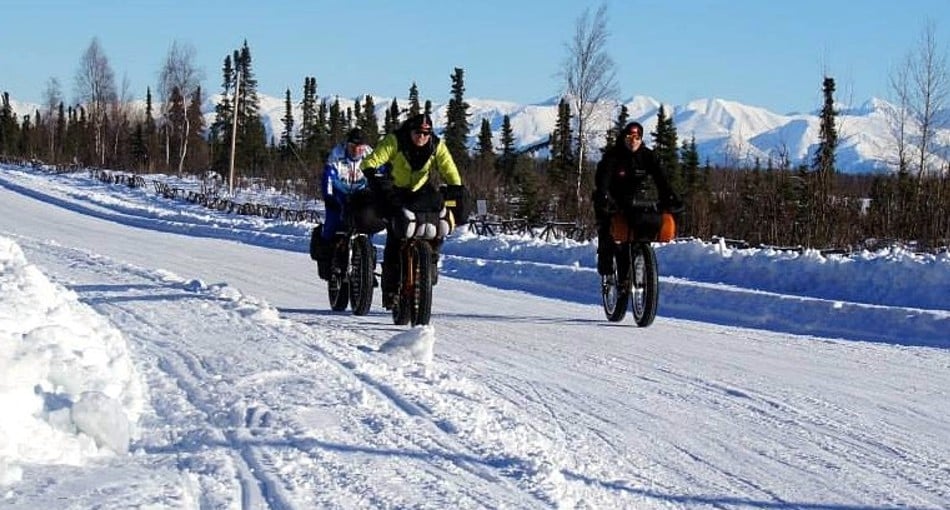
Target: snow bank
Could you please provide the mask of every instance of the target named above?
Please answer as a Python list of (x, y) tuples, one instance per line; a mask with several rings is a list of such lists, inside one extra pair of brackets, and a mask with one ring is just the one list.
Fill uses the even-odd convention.
[(0, 485), (20, 480), (22, 463), (83, 465), (89, 458), (126, 452), (145, 402), (144, 385), (131, 360), (125, 339), (119, 331), (85, 304), (79, 302), (74, 293), (52, 282), (35, 266), (28, 264), (19, 246), (10, 238), (0, 237)]

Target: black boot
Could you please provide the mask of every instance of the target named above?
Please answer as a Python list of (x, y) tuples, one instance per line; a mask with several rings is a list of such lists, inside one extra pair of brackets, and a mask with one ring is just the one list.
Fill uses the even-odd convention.
[(613, 273), (613, 262), (615, 246), (613, 240), (607, 235), (602, 234), (598, 237), (597, 258), (597, 271), (602, 277)]
[(373, 270), (373, 287), (376, 288), (380, 286), (379, 280), (375, 271), (377, 264), (377, 251), (375, 247), (376, 246), (372, 246), (372, 261), (371, 266)]
[(387, 241), (386, 249), (384, 251), (384, 257), (382, 263), (382, 282), (381, 282), (383, 306), (386, 309), (391, 309), (394, 303), (399, 283), (399, 263), (398, 242), (392, 243), (392, 245)]
[(316, 260), (318, 271), (318, 276), (323, 280), (329, 280), (331, 274), (332, 264), (332, 245), (330, 241), (321, 239), (317, 244), (313, 252), (315, 262)]

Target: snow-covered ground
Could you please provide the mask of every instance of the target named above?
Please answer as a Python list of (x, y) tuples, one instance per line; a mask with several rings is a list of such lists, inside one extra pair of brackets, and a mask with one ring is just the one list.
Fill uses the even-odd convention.
[(729, 248), (695, 241), (656, 246), (662, 275), (659, 317), (650, 329), (606, 321), (600, 308), (592, 244), (513, 237), (481, 238), (459, 231), (446, 243), (430, 327), (395, 327), (377, 299), (368, 317), (329, 312), (325, 288), (307, 254), (310, 225), (220, 213), (158, 197), (151, 189), (107, 185), (81, 174), (57, 176), (30, 169), (0, 166), (0, 506), (15, 508), (836, 508), (950, 508), (950, 256), (890, 251), (840, 257)]

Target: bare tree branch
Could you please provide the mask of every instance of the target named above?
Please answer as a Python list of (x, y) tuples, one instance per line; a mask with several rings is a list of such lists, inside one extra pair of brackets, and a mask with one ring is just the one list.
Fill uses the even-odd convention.
[(170, 165), (172, 149), (172, 143), (176, 144), (178, 175), (182, 173), (186, 154), (190, 129), (188, 122), (187, 115), (183, 115), (183, 111), (178, 115), (172, 115), (173, 97), (183, 98), (186, 102), (198, 88), (203, 77), (203, 72), (194, 64), (196, 52), (192, 45), (174, 41), (170, 47), (159, 75), (158, 90), (164, 122), (166, 165)]
[(107, 106), (116, 98), (116, 90), (114, 73), (102, 48), (97, 37), (95, 36), (81, 58), (80, 65), (75, 78), (75, 91), (78, 102), (85, 105), (92, 120), (95, 131), (95, 153), (99, 158), (99, 163), (103, 165), (105, 156), (103, 133), (103, 128)]
[(565, 81), (565, 93), (575, 113), (577, 140), (578, 140), (576, 197), (579, 214), (581, 200), (581, 186), (584, 164), (592, 134), (590, 128), (597, 113), (598, 107), (606, 101), (614, 99), (618, 93), (616, 82), (614, 61), (606, 52), (606, 44), (609, 33), (607, 29), (607, 5), (602, 3), (592, 17), (589, 8), (585, 10), (577, 22), (573, 37), (568, 45), (568, 55), (562, 65), (560, 75)]
[(931, 21), (926, 26), (921, 36), (920, 45), (917, 52), (911, 55), (909, 63), (911, 99), (910, 105), (912, 116), (917, 125), (919, 137), (918, 172), (918, 179), (930, 171), (937, 169), (930, 163), (934, 159), (937, 131), (941, 127), (938, 116), (939, 112), (946, 107), (946, 103), (950, 89), (950, 76), (948, 72), (946, 54), (938, 50), (934, 25)]

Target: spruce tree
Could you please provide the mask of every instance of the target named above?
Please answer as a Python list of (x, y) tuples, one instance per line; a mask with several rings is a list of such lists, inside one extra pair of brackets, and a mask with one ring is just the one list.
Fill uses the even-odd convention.
[[(573, 136), (571, 121), (572, 116), (570, 103), (563, 97), (559, 103), (555, 129), (550, 138), (550, 166), (548, 181), (557, 203), (562, 205), (573, 203), (575, 192), (572, 180), (575, 171), (576, 165), (572, 142)], [(568, 216), (572, 211), (563, 210), (557, 211), (561, 215)]]
[(815, 233), (812, 247), (826, 247), (821, 245), (826, 245), (833, 242), (832, 230), (834, 221), (832, 200), (834, 192), (835, 176), (835, 153), (838, 143), (838, 137), (835, 121), (837, 113), (834, 107), (835, 80), (830, 77), (825, 77), (823, 81), (823, 105), (820, 115), (820, 121), (819, 144), (813, 162), (814, 205), (812, 223)]
[(509, 215), (515, 214), (518, 210), (522, 201), (521, 192), (518, 185), (518, 178), (516, 174), (518, 169), (518, 158), (515, 148), (515, 139), (509, 116), (507, 114), (503, 116), (499, 143), (500, 153), (497, 158), (496, 163), (498, 178), (503, 189), (504, 203), (503, 211)]
[(393, 125), (391, 110), (392, 109), (388, 108), (384, 110), (384, 128), (383, 130), (385, 134), (391, 131), (390, 127)]
[(149, 86), (146, 92), (146, 103), (145, 118), (142, 125), (143, 129), (143, 138), (145, 153), (143, 156), (143, 170), (149, 173), (153, 172), (155, 163), (153, 160), (158, 156), (160, 143), (158, 137), (158, 131), (155, 119), (153, 113), (153, 105), (151, 89)]
[(290, 88), (285, 90), (285, 113), (281, 120), (283, 128), (280, 136), (279, 147), (279, 152), (281, 160), (285, 162), (290, 161), (293, 157), (293, 146), (294, 120)]
[(363, 120), (364, 114), (362, 110), (362, 104), (359, 98), (354, 100), (352, 120), (349, 123), (350, 126), (360, 127), (359, 126), (363, 125), (364, 119)]
[(188, 139), (188, 153), (186, 159), (186, 167), (193, 171), (198, 170), (204, 170), (208, 168), (210, 164), (208, 143), (205, 137), (205, 121), (201, 109), (203, 100), (201, 87), (197, 86), (192, 94), (190, 100), (186, 113), (187, 120), (189, 128)]
[(13, 112), (8, 92), (3, 92), (0, 104), (0, 154), (7, 156), (14, 156), (19, 138), (19, 127), (15, 112)]
[(504, 195), (502, 189), (500, 189), (498, 176), (495, 170), (495, 162), (496, 158), (493, 147), (493, 136), (488, 118), (482, 118), (474, 159), (465, 178), (465, 184), (474, 197), (489, 199), (489, 204), (494, 204), (502, 199)]
[(55, 137), (59, 142), (56, 148), (56, 152), (53, 156), (53, 161), (56, 163), (61, 163), (63, 154), (65, 153), (66, 133), (66, 128), (65, 105), (61, 100), (58, 107), (55, 129)]
[[(37, 109), (33, 115), (34, 118), (33, 123), (34, 129), (29, 144), (31, 146), (34, 157), (43, 161), (49, 161), (50, 148), (46, 141), (49, 140), (48, 130), (48, 126), (50, 119), (44, 119), (42, 112)], [(116, 146), (115, 150), (120, 150)]]
[(621, 105), (621, 107), (618, 116), (613, 125), (606, 133), (606, 141), (604, 151), (616, 142), (617, 138), (629, 121), (629, 112), (626, 105)]
[(236, 165), (247, 170), (252, 176), (261, 176), (268, 158), (266, 134), (259, 112), (259, 100), (257, 90), (257, 81), (253, 72), (251, 52), (246, 39), (241, 49), (235, 52), (236, 69), (240, 76), (240, 85), (237, 104), (238, 122)]
[[(211, 126), (210, 138), (212, 151), (213, 168), (223, 175), (228, 171), (230, 152), (230, 143), (232, 131), (232, 121), (234, 112), (233, 97), (233, 87), (236, 82), (236, 74), (231, 55), (226, 55), (222, 67), (221, 100), (215, 105), (215, 119)], [(147, 132), (147, 137), (152, 136)]]
[(409, 104), (409, 109), (408, 113), (409, 117), (411, 117), (421, 113), (421, 109), (419, 99), (419, 95), (418, 88), (415, 82), (413, 82), (409, 90), (409, 94), (408, 98)]
[(546, 209), (547, 204), (543, 195), (543, 190), (540, 179), (533, 169), (534, 163), (531, 158), (516, 156), (515, 163), (519, 201), (517, 213), (530, 224), (537, 224), (545, 219)]
[(326, 98), (319, 104), (317, 115), (317, 120), (312, 142), (313, 150), (316, 155), (318, 167), (322, 167), (332, 145), (329, 136), (329, 108)]
[(515, 140), (509, 117), (506, 113), (503, 117), (500, 138), (500, 143), (501, 153), (497, 161), (498, 169), (503, 185), (507, 187), (511, 186), (514, 181), (515, 159)]
[(683, 179), (679, 168), (677, 132), (672, 117), (667, 117), (664, 106), (660, 105), (657, 115), (657, 122), (656, 131), (651, 133), (654, 139), (653, 149), (660, 167), (667, 175), (674, 190), (678, 191), (683, 188)]
[(343, 139), (348, 126), (338, 98), (336, 98), (330, 107), (329, 114), (329, 137), (330, 147), (338, 143)]
[(493, 134), (491, 130), (490, 121), (486, 118), (482, 118), (477, 144), (476, 157), (481, 160), (494, 163), (495, 155), (493, 145)]
[(303, 96), (300, 103), (301, 113), (300, 125), (297, 134), (297, 145), (302, 157), (306, 162), (310, 163), (308, 143), (311, 138), (315, 128), (316, 116), (316, 82), (314, 77), (305, 77), (303, 89)]
[(708, 187), (705, 186), (700, 167), (699, 156), (694, 135), (688, 141), (684, 141), (682, 147), (680, 155), (685, 181), (685, 186), (683, 190), (683, 201), (690, 213), (677, 218), (679, 235), (699, 235), (697, 219), (703, 218), (708, 212), (709, 192)]
[(28, 114), (23, 116), (23, 120), (20, 129), (20, 135), (18, 138), (15, 153), (22, 158), (27, 159), (31, 159), (34, 157), (33, 152), (33, 147), (31, 141), (33, 129), (33, 125), (31, 121), (31, 116)]
[(456, 68), (451, 78), (452, 82), (451, 95), (447, 109), (447, 120), (443, 138), (448, 149), (457, 165), (460, 169), (469, 167), (469, 157), (467, 143), (470, 130), (470, 125), (467, 117), (469, 105), (464, 99), (464, 69)]
[(838, 112), (834, 109), (834, 102), (835, 80), (830, 77), (825, 77), (823, 83), (823, 93), (824, 101), (820, 116), (819, 144), (814, 157), (812, 167), (822, 177), (823, 185), (829, 186), (835, 172), (835, 153), (838, 143), (838, 136), (835, 121)]
[(77, 153), (76, 147), (78, 143), (77, 138), (76, 116), (78, 112), (71, 106), (66, 109), (66, 118), (64, 135), (61, 139), (63, 140), (62, 147), (62, 161), (72, 164)]
[(143, 123), (141, 122), (136, 125), (131, 138), (129, 150), (135, 170), (144, 170), (145, 166), (147, 163), (147, 147), (146, 147)]
[(684, 184), (682, 188), (685, 199), (700, 190), (697, 189), (700, 181), (699, 168), (699, 157), (694, 134), (689, 141), (684, 141), (680, 153), (681, 162), (684, 178)]
[(399, 106), (396, 98), (394, 97), (388, 110), (387, 121), (385, 128), (386, 133), (391, 133), (396, 131), (401, 123)]
[(366, 140), (369, 145), (374, 146), (379, 142), (379, 129), (378, 120), (376, 116), (376, 108), (372, 96), (366, 94), (363, 109), (363, 117), (362, 121), (358, 126), (362, 131)]

